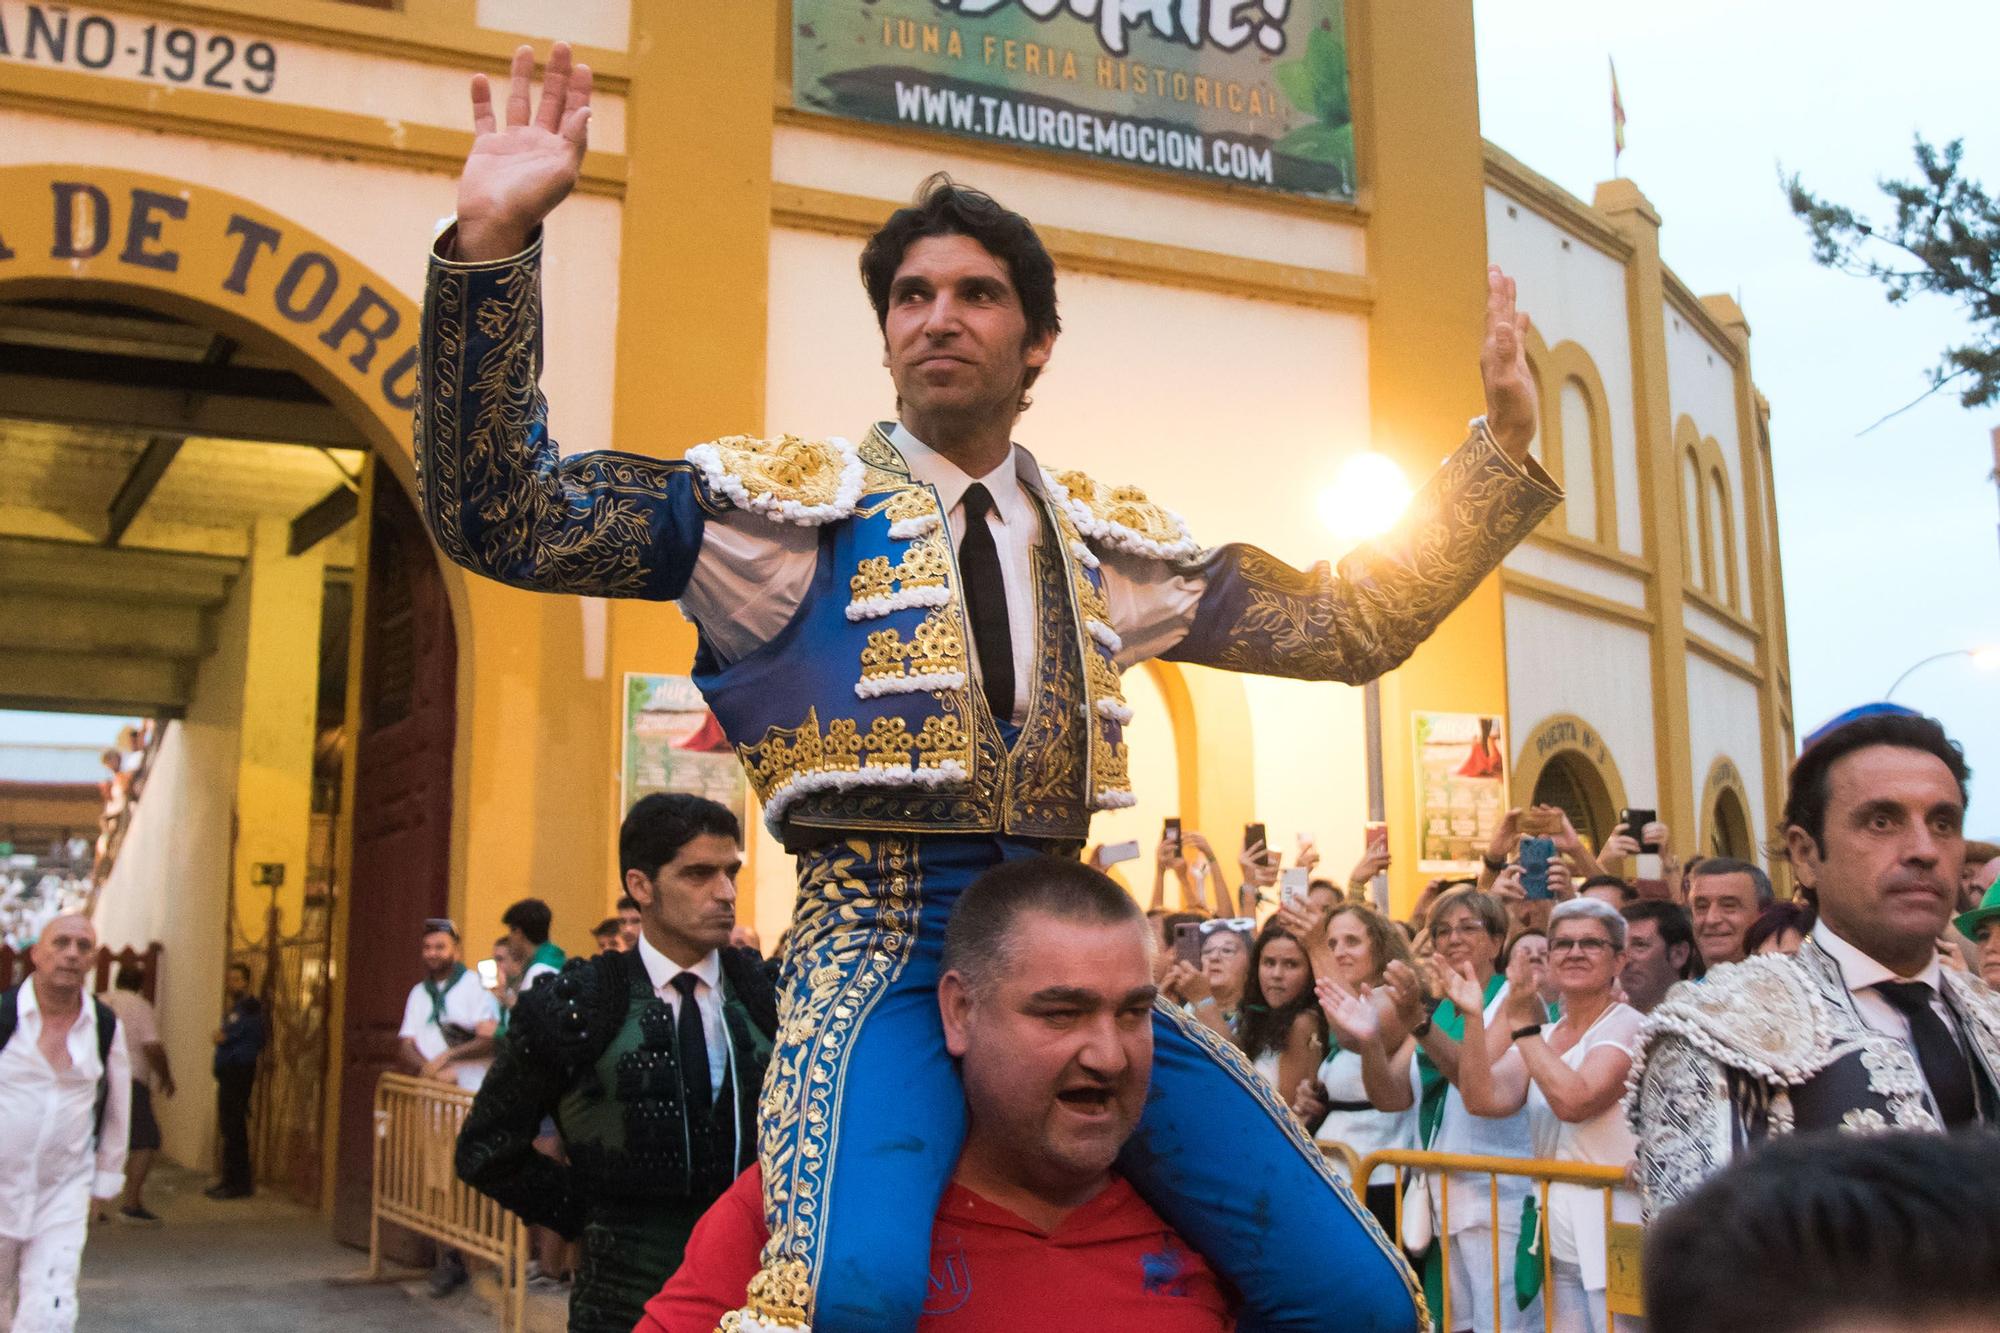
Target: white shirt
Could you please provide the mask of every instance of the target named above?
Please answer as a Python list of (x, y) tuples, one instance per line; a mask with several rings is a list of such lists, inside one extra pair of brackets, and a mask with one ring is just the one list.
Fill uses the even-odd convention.
[(700, 979), (695, 991), (695, 1000), (701, 1017), (709, 1058), (711, 1097), (719, 1097), (727, 1069), (729, 1055), (720, 994), (721, 976), (719, 953), (713, 950), (691, 967), (683, 968), (652, 946), (642, 933), (638, 951), (655, 992), (670, 1008), (678, 1021), (682, 993), (671, 983), (685, 970)]
[[(85, 997), (82, 1012), (69, 1029), (66, 1045), (72, 1066), (58, 1073), (38, 1049), (43, 1023), (32, 979), (18, 988), (16, 1029), (0, 1054), (0, 1237), (21, 1241), (33, 1237), (44, 1202), (66, 1193), (82, 1192), (97, 1198), (112, 1198), (122, 1193), (129, 1134), (131, 1071), (123, 1024), (118, 1025), (107, 1059), (100, 1063), (95, 1006)], [(97, 1086), (108, 1065), (107, 1101), (101, 1134), (93, 1154), (92, 1137)]]
[[(1526, 1102), (1537, 1158), (1627, 1168), (1635, 1159), (1637, 1142), (1620, 1100), (1585, 1122), (1565, 1122), (1554, 1114), (1541, 1087), (1531, 1077)], [(1607, 1286), (1607, 1260), (1602, 1189), (1595, 1187), (1555, 1184), (1549, 1190), (1549, 1225), (1553, 1258), (1580, 1266), (1583, 1286), (1592, 1292)], [(1610, 1005), (1575, 1043), (1558, 1057), (1571, 1069), (1580, 1069), (1591, 1051), (1608, 1045), (1632, 1056), (1644, 1018), (1627, 1003)], [(1642, 1212), (1638, 1196), (1628, 1188), (1613, 1191), (1613, 1220), (1638, 1223)]]
[[(1533, 1157), (1533, 1141), (1527, 1108), (1505, 1118), (1487, 1118), (1470, 1114), (1457, 1087), (1447, 1085), (1439, 1128), (1428, 1148), (1441, 1153), (1520, 1158)], [(1476, 1173), (1449, 1176), (1449, 1234), (1455, 1235), (1470, 1226), (1492, 1226), (1492, 1177)], [(1519, 1226), (1523, 1201), (1532, 1186), (1524, 1177), (1499, 1176), (1498, 1181), (1502, 1229)], [(1484, 1012), (1484, 1022), (1490, 1030), (1498, 1020), (1510, 989), (1503, 983)], [(1420, 1068), (1414, 1057), (1411, 1062), (1411, 1081), (1420, 1108), (1423, 1083)]]
[[(1821, 917), (1812, 931), (1815, 942), (1833, 959), (1864, 1023), (1880, 1034), (1897, 1039), (1910, 1048), (1913, 1061), (1918, 1059), (1908, 1019), (1873, 988), (1881, 982), (1919, 981), (1930, 986), (1930, 1006), (1964, 1051), (1965, 1039), (1957, 1020), (1942, 1000), (1942, 968), (1934, 953), (1924, 970), (1910, 977), (1902, 976), (1837, 935)], [(1937, 1107), (1927, 1088), (1927, 1099), (1934, 1113)]]
[[(1315, 1132), (1315, 1138), (1342, 1142), (1364, 1158), (1378, 1151), (1414, 1149), (1417, 1145), (1417, 1109), (1414, 1104), (1404, 1111), (1388, 1112), (1377, 1110), (1330, 1110)], [(1369, 1101), (1362, 1076), (1362, 1058), (1359, 1053), (1336, 1045), (1319, 1067), (1317, 1078), (1330, 1101), (1338, 1103), (1365, 1103)]]
[[(772, 521), (760, 514), (736, 510), (706, 520), (702, 547), (680, 605), (724, 662), (738, 661), (782, 632), (804, 600), (817, 567), (819, 540), (817, 529)], [(988, 520), (1001, 560), (1015, 660), (1015, 721), (1024, 720), (1034, 681), (1034, 621), (1032, 552), (1041, 540), (1041, 522), (1032, 496), (1044, 490), (1039, 465), (1030, 452), (1015, 444), (1005, 462), (984, 477), (973, 478), (897, 424), (888, 437), (903, 456), (913, 479), (937, 487), (953, 549), (959, 548), (964, 528), (963, 494), (975, 480), (986, 486), (995, 504)], [(1207, 582), (1203, 577), (1178, 574), (1163, 562), (1111, 552), (1099, 552), (1111, 625), (1123, 642), (1118, 665), (1127, 667), (1167, 652), (1186, 635)]]
[[(476, 971), (468, 968), (443, 995), (442, 1021), (475, 1034), (481, 1025), (498, 1023), (500, 1015), (498, 1003), (480, 982)], [(433, 1004), (424, 984), (419, 982), (409, 993), (399, 1037), (411, 1040), (426, 1061), (439, 1056), (450, 1046), (433, 1012)], [(448, 1067), (460, 1087), (469, 1091), (479, 1090), (491, 1062), (490, 1058), (452, 1062)]]

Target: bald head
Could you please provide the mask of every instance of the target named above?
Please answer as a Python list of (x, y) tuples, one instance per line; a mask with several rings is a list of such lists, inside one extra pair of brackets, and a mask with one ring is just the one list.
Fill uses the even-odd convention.
[(95, 959), (97, 944), (94, 926), (86, 916), (72, 913), (60, 915), (50, 920), (42, 929), (31, 951), (37, 995), (44, 1001), (52, 1000), (65, 1005), (76, 1002), (80, 998)]

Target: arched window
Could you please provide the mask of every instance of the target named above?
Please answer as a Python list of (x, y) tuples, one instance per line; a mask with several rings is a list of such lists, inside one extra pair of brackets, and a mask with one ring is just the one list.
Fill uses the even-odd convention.
[(1700, 463), (1694, 450), (1690, 448), (1684, 452), (1683, 469), (1683, 498), (1685, 573), (1691, 586), (1706, 589), (1712, 588), (1712, 568), (1709, 556), (1708, 523), (1704, 510)]
[(1712, 856), (1749, 860), (1754, 857), (1749, 820), (1740, 796), (1733, 787), (1722, 787), (1716, 794), (1710, 822), (1710, 831), (1706, 853)]
[(1709, 590), (1719, 597), (1725, 597), (1730, 608), (1739, 608), (1738, 580), (1735, 534), (1725, 475), (1719, 467), (1711, 467), (1709, 474), (1709, 485), (1707, 489), (1710, 531), (1715, 537), (1710, 549), (1712, 560), (1721, 567), (1719, 572), (1712, 572)]
[(1559, 411), (1561, 424), (1562, 468), (1568, 531), (1574, 536), (1596, 542), (1600, 537), (1596, 469), (1596, 438), (1590, 400), (1583, 384), (1573, 376), (1564, 379), (1561, 385)]
[(1612, 798), (1602, 777), (1579, 751), (1565, 750), (1551, 756), (1536, 778), (1531, 802), (1557, 806), (1565, 811), (1572, 825), (1592, 849), (1600, 848), (1616, 827), (1616, 814)]

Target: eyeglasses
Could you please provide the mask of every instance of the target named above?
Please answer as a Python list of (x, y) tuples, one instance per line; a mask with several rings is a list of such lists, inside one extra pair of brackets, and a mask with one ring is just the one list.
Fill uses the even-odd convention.
[(1468, 938), (1491, 934), (1482, 923), (1475, 921), (1467, 921), (1456, 925), (1437, 928), (1433, 932), (1434, 937), (1439, 938), (1457, 937)]
[(1550, 941), (1548, 948), (1550, 957), (1565, 956), (1573, 952), (1581, 952), (1594, 954), (1610, 952), (1614, 947), (1608, 940), (1593, 938), (1566, 938)]

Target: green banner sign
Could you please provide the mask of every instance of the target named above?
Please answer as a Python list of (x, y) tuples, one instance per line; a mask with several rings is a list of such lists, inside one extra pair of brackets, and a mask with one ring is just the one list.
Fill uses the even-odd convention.
[(932, 130), (1276, 191), (1349, 201), (1356, 175), (1342, 0), (794, 0), (793, 93), (798, 107), (830, 115)]

